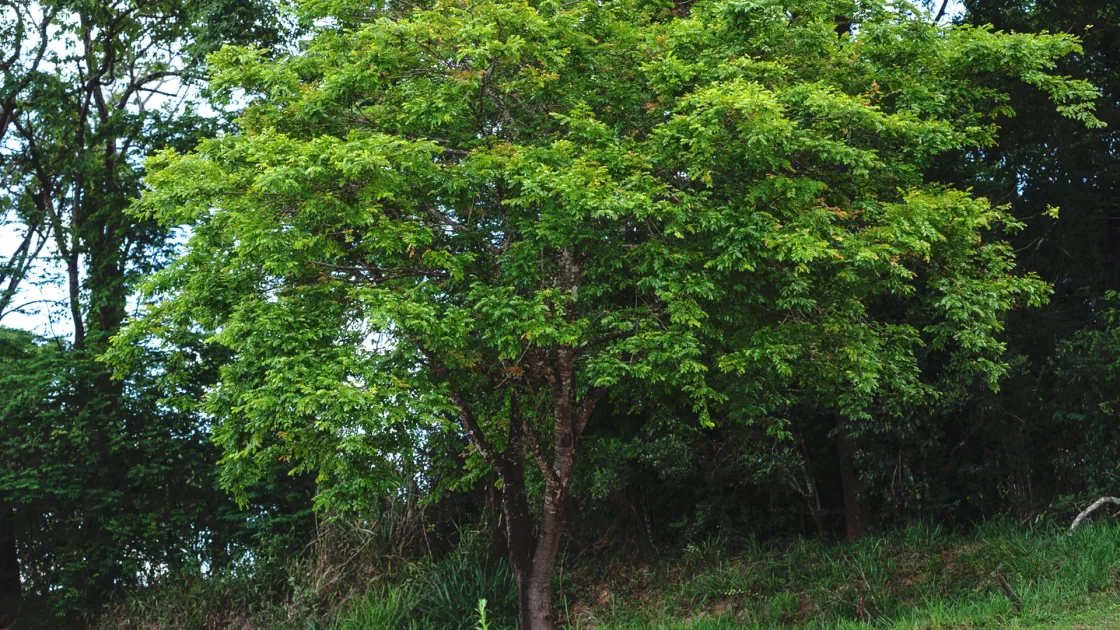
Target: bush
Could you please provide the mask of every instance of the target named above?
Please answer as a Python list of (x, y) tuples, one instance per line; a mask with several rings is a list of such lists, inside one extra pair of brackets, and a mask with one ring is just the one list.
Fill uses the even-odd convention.
[(349, 601), (331, 626), (331, 630), (418, 630), (423, 627), (413, 616), (417, 605), (418, 599), (416, 591), (406, 586), (391, 586), (384, 588), (375, 588)]
[(496, 556), (482, 544), (476, 533), (469, 533), (463, 537), (455, 551), (429, 567), (421, 579), (422, 594), (418, 603), (418, 609), (424, 627), (441, 630), (473, 630), (480, 600), (485, 599), (488, 620), (492, 628), (515, 627), (517, 614), (517, 592), (512, 572), (506, 560)]

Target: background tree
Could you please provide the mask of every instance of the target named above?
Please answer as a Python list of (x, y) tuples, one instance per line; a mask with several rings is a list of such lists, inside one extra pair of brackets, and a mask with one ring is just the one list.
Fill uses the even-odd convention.
[[(1024, 269), (1035, 272), (1054, 287), (1053, 298), (1045, 308), (1020, 311), (1009, 320), (1006, 336), (1012, 369), (998, 394), (964, 378), (949, 384), (934, 414), (911, 416), (908, 436), (898, 435), (865, 446), (862, 457), (879, 464), (864, 468), (872, 495), (909, 497), (905, 510), (898, 501), (885, 499), (880, 504), (900, 514), (921, 514), (954, 521), (972, 521), (1006, 509), (1024, 520), (1071, 507), (1081, 496), (1115, 492), (1116, 460), (1105, 461), (1117, 442), (1115, 415), (1106, 411), (1108, 395), (1098, 387), (1110, 378), (1105, 366), (1116, 359), (1103, 340), (1111, 326), (1103, 315), (1110, 308), (1106, 292), (1116, 289), (1117, 216), (1114, 198), (1117, 184), (1116, 147), (1117, 123), (1120, 14), (1113, 2), (1008, 2), (1001, 0), (965, 1), (964, 22), (1020, 33), (1051, 31), (1077, 34), (1083, 49), (1058, 60), (1054, 72), (1091, 82), (1102, 91), (1096, 116), (1108, 126), (1087, 127), (1060, 115), (1044, 92), (1031, 85), (992, 78), (989, 85), (1007, 94), (1008, 111), (999, 118), (1000, 143), (949, 153), (930, 171), (932, 176), (1006, 204), (1026, 228), (1008, 236)], [(1083, 352), (1090, 338), (1099, 354), (1094, 360)]]
[[(121, 326), (136, 277), (162, 265), (170, 232), (151, 222), (137, 221), (124, 212), (140, 190), (143, 157), (170, 145), (184, 149), (220, 128), (220, 117), (200, 114), (203, 55), (224, 42), (276, 43), (280, 26), (269, 4), (249, 0), (186, 2), (4, 2), (0, 7), (0, 220), (4, 230), (5, 259), (0, 262), (0, 318), (15, 312), (64, 313), (74, 331), (68, 341), (39, 339), (2, 329), (6, 348), (0, 375), (7, 396), (0, 410), (0, 496), (4, 617), (23, 594), (29, 600), (25, 610), (43, 605), (63, 623), (91, 613), (124, 588), (207, 558), (215, 561), (231, 553), (230, 525), (218, 516), (230, 507), (215, 484), (215, 454), (201, 416), (167, 408), (161, 397), (198, 397), (206, 382), (206, 368), (179, 371), (184, 380), (167, 390), (156, 386), (152, 379), (172, 365), (188, 363), (199, 355), (148, 352), (125, 381), (113, 381), (108, 368), (95, 360)], [(56, 282), (63, 286), (64, 302), (44, 307), (25, 292), (31, 282)]]
[(1108, 322), (1109, 292), (1120, 289), (1120, 214), (1115, 201), (1120, 179), (1116, 158), (1120, 105), (1120, 9), (1115, 3), (1092, 1), (1074, 3), (966, 1), (967, 19), (1014, 31), (1063, 31), (1080, 35), (1084, 50), (1061, 61), (1061, 73), (1090, 81), (1102, 91), (1098, 117), (1109, 126), (1089, 130), (1067, 124), (1042, 106), (1038, 93), (1020, 88), (1010, 92), (1017, 117), (1004, 121), (1006, 142), (980, 156), (969, 156), (974, 164), (984, 164), (979, 176), (961, 178), (994, 198), (1006, 199), (1017, 216), (1029, 219), (1030, 228), (1014, 239), (1024, 266), (1033, 269), (1054, 285), (1054, 298), (1047, 308), (1017, 317), (1009, 331), (1009, 344), (1020, 360), (1019, 374), (1004, 396), (990, 401), (975, 415), (982, 426), (972, 453), (1014, 465), (1014, 480), (1002, 490), (1028, 511), (1044, 510), (1082, 492), (1099, 493), (1115, 491), (1116, 461), (1106, 459), (1117, 443), (1115, 412), (1109, 412), (1109, 389), (1099, 389), (1112, 378), (1107, 366), (1120, 358), (1107, 339), (1116, 322)]

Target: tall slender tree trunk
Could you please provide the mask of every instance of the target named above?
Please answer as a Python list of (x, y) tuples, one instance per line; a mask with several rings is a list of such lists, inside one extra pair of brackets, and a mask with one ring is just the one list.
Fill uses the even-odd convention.
[(502, 510), (505, 522), (507, 551), (518, 593), (519, 618), (523, 625), (529, 617), (531, 608), (529, 595), (533, 560), (533, 520), (530, 512), (525, 485), (525, 445), (524, 426), (516, 410), (516, 397), (511, 402), (510, 443), (498, 472), (502, 480)]
[(67, 258), (68, 298), (71, 317), (74, 326), (73, 341), (74, 349), (81, 350), (85, 348), (85, 327), (82, 314), (80, 297), (81, 291), (80, 273), (77, 253), (72, 253)]
[(552, 630), (554, 622), (551, 599), (552, 576), (559, 550), (564, 523), (564, 498), (562, 489), (558, 487), (546, 487), (540, 534), (534, 555), (529, 587), (529, 630)]
[(0, 624), (7, 624), (13, 620), (21, 599), (22, 593), (16, 533), (16, 525), (13, 512), (5, 506), (0, 508)]
[[(797, 443), (801, 456), (801, 468), (805, 481), (805, 491), (803, 495), (815, 526), (820, 541), (826, 541), (828, 537), (823, 514), (818, 487), (809, 462), (809, 452), (802, 439), (798, 435)], [(794, 487), (798, 488), (800, 484), (794, 483)]]
[(837, 437), (838, 443), (839, 469), (844, 509), (847, 542), (854, 542), (862, 537), (870, 523), (870, 511), (861, 496), (862, 485), (854, 464), (855, 444), (842, 425), (842, 420), (838, 418)]
[(809, 504), (809, 510), (815, 526), (816, 532), (820, 541), (824, 542), (828, 542), (828, 534), (818, 497), (814, 496), (814, 498)]

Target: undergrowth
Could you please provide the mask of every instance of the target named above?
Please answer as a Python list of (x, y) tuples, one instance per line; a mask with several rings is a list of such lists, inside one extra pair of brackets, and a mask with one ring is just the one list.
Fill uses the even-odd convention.
[[(847, 545), (803, 540), (784, 545), (720, 538), (699, 541), (651, 563), (605, 562), (602, 557), (569, 559), (558, 576), (558, 610), (572, 629), (669, 630), (914, 628), (1028, 627), (1083, 609), (1103, 610), (1120, 605), (1120, 525), (1103, 521), (1083, 527), (1073, 537), (1052, 526), (1025, 529), (1004, 523), (990, 523), (966, 535), (920, 525)], [(308, 562), (292, 567), (287, 586), (254, 591), (254, 580), (246, 575), (177, 582), (142, 594), (115, 606), (98, 628), (237, 628), (269, 630), (465, 630), (483, 626), (491, 630), (511, 629), (515, 626), (516, 599), (509, 567), (473, 535), (465, 535), (457, 549), (437, 559), (425, 558), (386, 566), (383, 559), (366, 558), (376, 569), (337, 568), (334, 572), (358, 578), (331, 582), (333, 592), (322, 592), (324, 568)], [(1022, 602), (1017, 608), (994, 579), (996, 572), (1005, 578)], [(485, 599), (485, 620), (480, 619), (480, 601)], [(1080, 627), (1113, 627), (1094, 622)]]

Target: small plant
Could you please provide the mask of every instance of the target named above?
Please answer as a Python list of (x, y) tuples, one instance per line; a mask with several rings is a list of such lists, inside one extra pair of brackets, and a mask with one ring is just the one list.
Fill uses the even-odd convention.
[(486, 608), (487, 600), (483, 598), (478, 601), (477, 611), (478, 613), (478, 620), (476, 626), (476, 630), (490, 630), (486, 615)]

